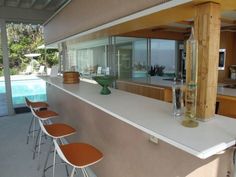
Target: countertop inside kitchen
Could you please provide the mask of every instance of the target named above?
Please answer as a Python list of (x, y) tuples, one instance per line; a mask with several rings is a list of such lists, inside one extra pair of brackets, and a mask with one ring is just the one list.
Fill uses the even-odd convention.
[(94, 84), (82, 81), (78, 84), (63, 84), (61, 76), (53, 78), (49, 77), (41, 77), (50, 85), (52, 85), (59, 89), (111, 115), (115, 118), (137, 128), (138, 129), (171, 145), (193, 155), (202, 159), (205, 159), (226, 149), (236, 144), (236, 120), (219, 115), (215, 115), (213, 119), (207, 122), (199, 122), (199, 126), (196, 128), (186, 128), (181, 125), (181, 118), (174, 118), (172, 115), (172, 104), (154, 99), (153, 99), (111, 88), (111, 95), (100, 95), (101, 88), (98, 84)]
[[(156, 76), (152, 76), (154, 77), (141, 78), (137, 78), (122, 80), (121, 81), (133, 82), (135, 83), (148, 85), (153, 86), (162, 87), (171, 88), (173, 84), (173, 81), (171, 81), (172, 78)], [(227, 88), (223, 86), (227, 85), (231, 85), (230, 84), (218, 83), (217, 94), (228, 96), (231, 96), (236, 97), (236, 88)], [(235, 83), (236, 85), (236, 82)]]
[(119, 81), (132, 82), (140, 84), (148, 85), (153, 86), (167, 87), (169, 87), (167, 88), (172, 87), (173, 83), (173, 81), (171, 81), (171, 78), (167, 77), (154, 76), (150, 77), (141, 77), (126, 79), (122, 79)]
[(220, 83), (218, 84), (217, 93), (218, 95), (222, 95), (236, 97), (236, 88), (228, 88), (224, 86), (229, 85), (231, 84), (224, 84)]

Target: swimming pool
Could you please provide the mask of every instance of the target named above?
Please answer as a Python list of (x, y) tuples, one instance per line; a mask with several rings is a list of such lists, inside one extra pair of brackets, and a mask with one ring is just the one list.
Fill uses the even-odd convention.
[[(30, 100), (35, 101), (45, 101), (47, 100), (46, 93), (46, 82), (40, 79), (35, 76), (14, 76), (12, 77), (11, 77), (12, 97), (14, 107), (21, 105), (25, 105), (25, 97), (28, 97)], [(0, 94), (4, 94), (5, 92), (5, 84), (2, 78), (0, 81)]]

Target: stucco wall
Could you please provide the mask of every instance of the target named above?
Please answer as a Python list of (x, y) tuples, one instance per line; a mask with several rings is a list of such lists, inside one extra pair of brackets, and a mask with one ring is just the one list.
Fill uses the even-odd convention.
[(59, 113), (60, 117), (57, 121), (62, 122), (66, 122), (77, 129), (77, 134), (69, 139), (70, 142), (77, 141), (90, 143), (102, 151), (104, 155), (104, 159), (92, 167), (98, 177), (225, 177), (228, 171), (232, 172), (232, 150), (229, 150), (220, 155), (216, 155), (205, 160), (202, 160), (168, 144), (160, 140), (157, 145), (149, 141), (149, 135), (137, 129), (86, 103), (76, 98), (53, 86), (47, 86), (48, 100), (51, 108)]
[(122, 17), (126, 16), (153, 6), (160, 4), (164, 2), (171, 1), (169, 0), (134, 0), (136, 1), (130, 0), (108, 0), (110, 1), (104, 0), (72, 0), (67, 6), (50, 21), (45, 26), (45, 31), (44, 31), (46, 43), (48, 44), (65, 38), (70, 36), (87, 30)]

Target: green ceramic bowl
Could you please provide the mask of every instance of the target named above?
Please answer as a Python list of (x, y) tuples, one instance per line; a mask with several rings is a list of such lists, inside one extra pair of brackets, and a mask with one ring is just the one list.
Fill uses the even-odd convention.
[(101, 91), (99, 92), (103, 95), (107, 95), (111, 93), (111, 92), (108, 88), (108, 87), (115, 79), (115, 77), (113, 76), (106, 75), (108, 76), (94, 76), (92, 77), (97, 83), (103, 87)]

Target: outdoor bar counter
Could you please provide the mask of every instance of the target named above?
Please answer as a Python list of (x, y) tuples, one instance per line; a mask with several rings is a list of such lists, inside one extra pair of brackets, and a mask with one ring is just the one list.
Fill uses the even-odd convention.
[[(112, 93), (109, 95), (100, 95), (101, 85), (80, 81), (80, 84), (63, 84), (62, 77), (40, 77), (48, 83), (47, 84), (48, 101), (53, 110), (58, 111), (61, 116), (60, 120), (69, 123), (77, 129), (77, 134), (70, 141), (80, 141), (89, 143), (94, 145), (104, 153), (104, 159), (93, 168), (97, 176), (104, 177), (147, 177), (152, 176), (159, 177), (186, 177), (221, 177), (233, 172), (233, 166), (232, 162), (233, 156), (233, 149), (228, 147), (235, 146), (236, 140), (236, 120), (218, 115), (208, 122), (199, 122), (198, 128), (186, 128), (181, 125), (181, 120), (173, 117), (171, 112), (172, 104), (118, 90), (116, 89), (110, 89)], [(155, 136), (158, 140), (157, 144), (150, 141), (150, 136)]]

